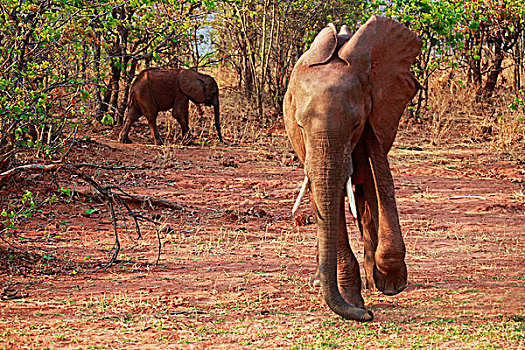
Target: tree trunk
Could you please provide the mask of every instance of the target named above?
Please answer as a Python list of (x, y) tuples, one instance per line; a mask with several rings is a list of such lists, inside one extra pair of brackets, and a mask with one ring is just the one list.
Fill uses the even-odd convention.
[(118, 59), (113, 59), (111, 65), (110, 89), (111, 97), (109, 103), (109, 107), (112, 109), (111, 114), (116, 121), (119, 118), (118, 113), (118, 101), (120, 90), (120, 81), (121, 71), (120, 66), (123, 60), (119, 57)]
[(104, 111), (104, 106), (101, 94), (102, 88), (101, 82), (100, 63), (101, 50), (100, 45), (101, 41), (100, 34), (96, 31), (96, 43), (94, 48), (93, 67), (94, 72), (96, 78), (99, 82), (95, 90), (95, 97), (97, 109), (96, 110), (96, 117), (95, 115), (96, 120), (101, 121), (103, 117)]
[(476, 32), (474, 33), (472, 38), (467, 43), (467, 48), (470, 53), (468, 60), (469, 71), (468, 72), (468, 82), (474, 83), (479, 88), (482, 84), (481, 60), (482, 48), (482, 30), (481, 28)]
[[(125, 85), (123, 89), (124, 95), (118, 109), (118, 114), (117, 125), (123, 125), (125, 112), (127, 106), (127, 102), (129, 98), (129, 94), (130, 88), (134, 78), (137, 65), (138, 61), (136, 59), (132, 59), (129, 71), (125, 73)], [(129, 56), (123, 60), (126, 67), (129, 60)]]
[(502, 70), (502, 63), (504, 58), (504, 54), (502, 48), (502, 42), (498, 40), (494, 42), (494, 57), (491, 62), (491, 66), (489, 72), (487, 80), (484, 87), (481, 95), (486, 98), (490, 98), (494, 91), (497, 84), (498, 77)]

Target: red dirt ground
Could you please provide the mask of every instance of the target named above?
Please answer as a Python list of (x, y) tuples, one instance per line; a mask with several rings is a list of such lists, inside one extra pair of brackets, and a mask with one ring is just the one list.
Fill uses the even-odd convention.
[[(402, 228), (407, 248), (409, 288), (393, 298), (364, 290), (365, 303), (375, 314), (374, 322), (363, 324), (342, 320), (327, 309), (318, 290), (307, 283), (315, 268), (315, 228), (308, 203), (302, 204), (298, 218), (289, 215), (303, 176), (282, 130), (273, 131), (262, 145), (200, 143), (190, 146), (150, 146), (146, 138), (132, 145), (122, 145), (99, 134), (71, 150), (70, 161), (135, 166), (133, 170), (99, 170), (89, 172), (103, 185), (117, 185), (129, 193), (151, 196), (182, 204), (183, 211), (146, 205), (132, 205), (135, 212), (161, 223), (162, 251), (157, 265), (158, 243), (154, 225), (142, 222), (142, 239), (138, 238), (129, 215), (125, 224), (119, 220), (119, 233), (122, 249), (115, 264), (103, 272), (90, 273), (110, 258), (114, 238), (108, 206), (82, 196), (71, 199), (60, 195), (56, 204), (40, 206), (40, 212), (21, 226), (9, 242), (28, 251), (24, 253), (1, 242), (0, 286), (3, 290), (0, 305), (0, 349), (102, 349), (125, 348), (139, 349), (274, 348), (491, 348), (524, 349), (525, 273), (525, 164), (493, 156), (484, 145), (459, 141), (442, 146), (429, 146), (417, 130), (402, 130), (390, 155)], [(40, 198), (45, 198), (44, 186), (53, 178), (51, 174), (26, 173), (11, 179), (10, 189), (1, 190), (4, 198), (19, 196), (28, 187)], [(78, 176), (58, 175), (58, 185), (86, 192), (91, 190)], [(362, 241), (350, 217), (351, 246), (362, 263)], [(125, 207), (118, 207), (117, 216), (125, 214)]]

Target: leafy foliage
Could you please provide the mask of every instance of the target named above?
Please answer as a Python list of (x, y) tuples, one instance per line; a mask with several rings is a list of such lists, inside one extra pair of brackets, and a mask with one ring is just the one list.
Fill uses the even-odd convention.
[[(416, 101), (415, 114), (420, 115), (430, 99), (429, 90), (430, 77), (437, 72), (448, 70), (448, 80), (456, 80), (463, 88), (467, 82), (477, 87), (477, 96), (490, 97), (494, 91), (502, 71), (502, 63), (506, 53), (509, 53), (514, 65), (514, 85), (516, 94), (520, 88), (523, 65), (523, 47), (519, 47), (520, 37), (522, 46), (525, 26), (525, 7), (520, 0), (499, 1), (495, 0), (484, 1), (480, 0), (378, 0), (371, 3), (368, 11), (391, 17), (405, 24), (423, 40), (423, 51), (416, 65), (414, 72), (423, 86)], [(467, 68), (467, 81), (461, 80), (456, 72)]]
[(47, 158), (57, 157), (64, 151), (66, 142), (74, 137), (75, 125), (82, 125), (81, 117), (89, 119), (93, 114), (103, 125), (111, 125), (116, 121), (121, 122), (127, 99), (127, 94), (137, 68), (142, 63), (146, 65), (190, 66), (201, 64), (204, 58), (194, 53), (202, 37), (196, 34), (198, 28), (203, 25), (203, 15), (215, 4), (209, 1), (204, 5), (197, 1), (115, 1), (43, 1), (37, 2), (24, 0), (20, 1), (7, 0), (0, 7), (0, 117), (2, 121), (0, 140), (0, 171), (9, 168), (16, 153), (22, 150), (36, 150), (37, 155)]
[(523, 35), (525, 8), (521, 0), (496, 1), (464, 0), (378, 0), (367, 3), (354, 1), (259, 0), (241, 1), (235, 0), (181, 1), (171, 0), (87, 1), (83, 0), (53, 1), (5, 0), (0, 7), (0, 116), (2, 123), (0, 134), (0, 170), (8, 170), (19, 151), (28, 150), (43, 158), (58, 158), (75, 135), (75, 130), (88, 122), (108, 126), (122, 123), (131, 82), (139, 69), (149, 66), (200, 67), (220, 61), (235, 68), (239, 89), (256, 104), (259, 117), (273, 115), (266, 107), (279, 112), (291, 69), (299, 55), (306, 50), (318, 31), (330, 21), (338, 25), (345, 23), (355, 29), (373, 13), (392, 17), (407, 25), (423, 39), (424, 47), (414, 72), (424, 87), (411, 110), (417, 116), (424, 111), (430, 98), (428, 88), (430, 77), (437, 72), (450, 70), (450, 79), (459, 79), (453, 74), (455, 70), (467, 69), (468, 77), (461, 85), (472, 84), (478, 87), (478, 96), (490, 97), (501, 75), (503, 58), (510, 57), (515, 68), (513, 85), (517, 93), (522, 83), (523, 51)]

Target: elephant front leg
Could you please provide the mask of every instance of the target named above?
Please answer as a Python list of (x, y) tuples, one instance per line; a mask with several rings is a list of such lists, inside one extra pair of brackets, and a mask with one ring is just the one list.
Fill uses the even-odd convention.
[[(407, 282), (407, 269), (404, 261), (405, 255), (405, 247), (401, 232), (395, 199), (393, 179), (386, 155), (374, 134), (370, 130), (366, 136), (366, 146), (369, 157), (368, 169), (371, 173), (371, 179), (365, 180), (365, 201), (377, 207), (371, 207), (372, 217), (377, 229), (377, 246), (374, 257), (375, 263), (373, 274), (376, 287), (386, 295), (394, 295), (405, 289)], [(373, 191), (369, 184), (374, 184)]]
[(189, 115), (188, 111), (189, 105), (189, 100), (185, 98), (181, 98), (177, 100), (172, 110), (172, 116), (179, 122), (181, 129), (181, 138), (183, 143), (185, 144), (189, 143), (189, 139), (190, 135), (189, 130)]
[(394, 185), (386, 157), (374, 134), (369, 129), (365, 129), (363, 137), (354, 151), (355, 164), (357, 164), (355, 197), (358, 211), (358, 224), (363, 237), (364, 245), (364, 267), (366, 279), (366, 288), (377, 289), (388, 295), (397, 294), (405, 288), (407, 279), (407, 271), (404, 261), (405, 249), (402, 238), (394, 195)]
[[(374, 178), (376, 182), (377, 200), (378, 231), (377, 246), (374, 257), (375, 261), (375, 265), (373, 273), (376, 287), (386, 295), (393, 295), (397, 294), (405, 289), (407, 284), (407, 268), (404, 261), (405, 253), (405, 247), (401, 233), (396, 203), (393, 190), (394, 188), (393, 181), (390, 172), (385, 172), (385, 176), (379, 177), (374, 172)], [(380, 162), (388, 164), (384, 156), (381, 160), (371, 159), (373, 165), (372, 169), (378, 169), (383, 166), (378, 164)]]
[(375, 254), (377, 247), (377, 233), (371, 213), (370, 207), (365, 199), (365, 189), (363, 183), (355, 186), (356, 203), (358, 211), (358, 225), (363, 238), (364, 246), (364, 260), (365, 282), (365, 288), (372, 290), (376, 290), (373, 274), (375, 263)]

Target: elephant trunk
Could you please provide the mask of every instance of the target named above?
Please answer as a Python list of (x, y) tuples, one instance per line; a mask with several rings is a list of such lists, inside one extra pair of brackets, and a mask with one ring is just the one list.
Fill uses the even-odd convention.
[(217, 97), (217, 100), (212, 104), (214, 108), (214, 119), (215, 127), (217, 131), (218, 137), (220, 142), (223, 142), (220, 125), (220, 120), (219, 101)]
[(307, 175), (310, 181), (311, 193), (315, 203), (318, 229), (319, 274), (322, 293), (327, 305), (336, 313), (344, 318), (362, 321), (370, 321), (373, 317), (370, 312), (350, 304), (342, 297), (338, 287), (337, 278), (337, 267), (338, 237), (341, 217), (340, 216), (344, 193), (349, 169), (351, 169), (351, 157), (348, 165), (344, 163), (349, 159), (339, 150), (332, 152), (335, 147), (327, 147), (326, 143), (311, 152), (315, 155), (315, 159), (307, 159), (306, 163)]

